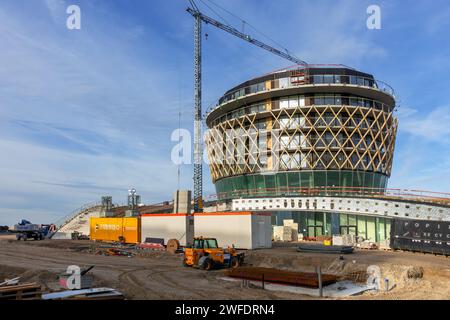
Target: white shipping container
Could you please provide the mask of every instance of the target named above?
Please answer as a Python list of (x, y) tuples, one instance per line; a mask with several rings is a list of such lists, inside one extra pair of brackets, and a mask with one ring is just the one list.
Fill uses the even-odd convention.
[(169, 239), (177, 239), (182, 246), (191, 245), (194, 237), (194, 218), (192, 215), (184, 214), (143, 214), (141, 217), (141, 238), (143, 243), (146, 238), (163, 238), (166, 245)]
[(272, 238), (271, 213), (235, 212), (218, 212), (216, 213), (198, 213), (194, 214), (195, 228), (195, 237), (213, 237), (217, 239), (219, 246), (224, 247), (233, 245), (237, 248), (244, 249), (269, 248), (272, 246), (271, 236)]

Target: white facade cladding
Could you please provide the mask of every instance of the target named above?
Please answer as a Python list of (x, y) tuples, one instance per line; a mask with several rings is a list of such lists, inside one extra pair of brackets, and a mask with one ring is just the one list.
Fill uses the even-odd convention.
[(248, 210), (253, 211), (303, 211), (340, 213), (391, 218), (398, 218), (419, 220), (450, 221), (450, 208), (436, 205), (411, 202), (402, 201), (384, 200), (366, 198), (334, 197), (293, 197), (289, 198), (263, 198), (241, 199), (234, 199), (232, 203), (232, 211), (239, 211)]
[(146, 238), (163, 238), (166, 245), (169, 239), (177, 239), (182, 246), (191, 245), (194, 237), (194, 218), (192, 215), (184, 214), (145, 214), (141, 216), (141, 234), (142, 242), (144, 242)]
[(241, 249), (247, 249), (270, 248), (272, 244), (271, 240), (272, 234), (271, 217), (271, 213), (234, 212), (217, 213), (198, 213), (194, 214), (195, 228), (195, 237), (212, 237), (217, 239), (219, 246), (223, 247), (232, 246)]

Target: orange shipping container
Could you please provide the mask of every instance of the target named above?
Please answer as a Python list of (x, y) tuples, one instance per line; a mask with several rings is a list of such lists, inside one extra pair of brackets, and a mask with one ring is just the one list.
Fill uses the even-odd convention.
[(137, 217), (129, 217), (125, 218), (90, 218), (90, 240), (109, 241), (118, 241), (122, 238), (125, 243), (137, 243), (141, 242), (141, 219)]

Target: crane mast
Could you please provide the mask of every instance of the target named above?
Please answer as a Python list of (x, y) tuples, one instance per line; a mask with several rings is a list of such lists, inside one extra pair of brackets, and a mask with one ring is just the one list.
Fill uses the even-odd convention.
[(202, 93), (201, 88), (201, 27), (202, 21), (225, 31), (239, 38), (296, 64), (306, 67), (308, 64), (304, 61), (297, 58), (285, 52), (279, 50), (256, 39), (253, 39), (250, 35), (243, 33), (232, 27), (222, 23), (201, 13), (193, 0), (189, 0), (193, 8), (187, 8), (187, 11), (195, 18), (194, 33), (194, 102), (195, 106), (194, 123), (194, 206), (194, 212), (203, 212), (202, 185), (202, 114), (201, 97)]
[(194, 39), (194, 92), (195, 96), (194, 101), (195, 106), (194, 123), (194, 201), (194, 212), (202, 212), (203, 208), (202, 191), (202, 114), (201, 95), (202, 97), (201, 83), (201, 19), (200, 15), (195, 16)]

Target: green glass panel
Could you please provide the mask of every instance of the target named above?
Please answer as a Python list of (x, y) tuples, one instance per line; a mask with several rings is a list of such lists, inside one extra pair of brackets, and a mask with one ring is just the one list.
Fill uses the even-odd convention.
[(266, 175), (264, 176), (266, 189), (267, 189), (266, 191), (270, 194), (274, 193), (276, 192), (275, 187), (275, 175), (271, 174), (273, 175)]
[(323, 226), (323, 213), (316, 213), (315, 215), (316, 225), (321, 226)]
[(357, 225), (356, 220), (356, 216), (354, 215), (348, 215), (348, 225), (351, 226), (355, 226)]
[(375, 242), (376, 240), (376, 222), (374, 217), (367, 217), (367, 240)]
[(317, 187), (323, 187), (327, 185), (326, 178), (326, 172), (324, 171), (316, 171), (318, 172), (314, 172), (314, 186)]
[[(364, 185), (367, 189), (368, 188), (372, 189), (373, 187), (373, 173), (369, 172), (366, 172), (365, 175)], [(373, 190), (369, 190), (367, 191), (371, 191)]]
[(313, 172), (301, 172), (301, 187), (304, 188), (313, 188), (314, 186)]
[(260, 175), (255, 175), (255, 183), (256, 189), (265, 189), (265, 185), (264, 176)]
[(339, 171), (328, 171), (327, 174), (327, 186), (331, 187), (335, 187), (335, 188), (340, 186), (340, 175)]
[(326, 213), (324, 219), (325, 219), (324, 224), (325, 224), (325, 228), (324, 233), (327, 235), (331, 235), (331, 213)]
[(272, 214), (271, 217), (271, 224), (273, 225), (277, 225), (277, 218), (276, 214)]
[(286, 173), (278, 173), (276, 176), (276, 184), (277, 190), (279, 193), (283, 193), (288, 191), (287, 185), (288, 187), (288, 182), (287, 178)]
[(307, 222), (308, 226), (315, 226), (315, 217), (314, 215), (316, 214), (309, 212), (308, 214), (308, 218)]
[(323, 228), (321, 227), (316, 227), (315, 230), (315, 235), (316, 237), (324, 235), (323, 234)]
[(348, 227), (348, 234), (356, 236), (356, 227)]
[(375, 192), (378, 192), (381, 187), (381, 175), (376, 173), (374, 174), (374, 178), (373, 187)]
[(340, 221), (340, 226), (347, 226), (348, 224), (347, 214), (341, 214), (339, 215)]
[(377, 218), (378, 220), (378, 231), (379, 241), (382, 241), (386, 239), (385, 228), (385, 219), (383, 218)]
[(254, 177), (253, 175), (250, 175), (246, 176), (246, 182), (249, 193), (253, 193), (255, 188), (256, 188), (255, 183)]
[(299, 232), (304, 234), (305, 235), (306, 235), (307, 227), (307, 214), (306, 214), (303, 212), (302, 211), (299, 215)]
[(380, 184), (381, 188), (384, 188), (382, 189), (386, 188), (387, 183), (387, 179), (386, 176), (382, 175), (381, 178)]
[(353, 185), (352, 179), (353, 173), (348, 171), (342, 171), (340, 175), (340, 186), (343, 187), (352, 187)]
[(221, 194), (223, 191), (222, 185), (222, 181), (220, 180), (219, 180), (215, 182), (215, 185), (217, 194), (221, 195)]
[(233, 190), (236, 191), (241, 191), (243, 188), (243, 178), (242, 176), (238, 176), (233, 178)]
[(353, 175), (353, 186), (357, 188), (364, 187), (364, 172), (362, 171), (355, 171)]
[(300, 187), (300, 176), (298, 172), (290, 172), (292, 173), (287, 173), (287, 177), (289, 188), (289, 192), (298, 192)]
[(364, 238), (365, 239), (367, 238), (366, 229), (366, 218), (364, 217), (358, 216), (357, 218), (358, 236), (360, 236)]

